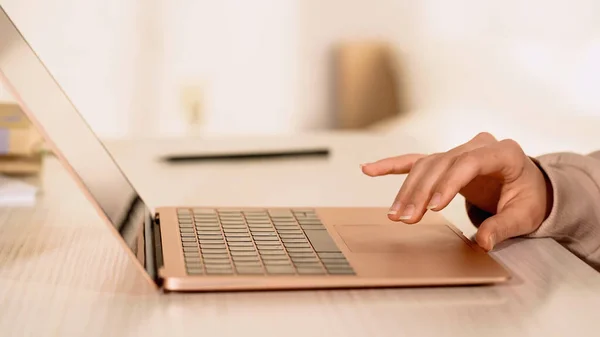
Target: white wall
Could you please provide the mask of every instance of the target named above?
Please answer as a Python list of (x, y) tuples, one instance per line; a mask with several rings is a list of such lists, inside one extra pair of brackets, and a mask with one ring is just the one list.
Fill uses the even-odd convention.
[(561, 114), (600, 115), (600, 97), (597, 93), (600, 86), (600, 2), (592, 0), (531, 0), (527, 1), (511, 0), (478, 1), (472, 0), (446, 1), (442, 0), (425, 0), (415, 14), (419, 40), (407, 48), (411, 54), (411, 70), (414, 80), (414, 99), (417, 107), (425, 110), (448, 109), (467, 109), (519, 114), (523, 113), (540, 115)]
[(487, 0), (370, 0), (223, 0), (219, 1), (165, 0), (130, 1), (0, 0), (20, 21), (26, 32), (94, 127), (104, 136), (140, 135), (147, 130), (173, 134), (185, 129), (185, 116), (180, 107), (180, 89), (184, 82), (201, 83), (205, 89), (205, 118), (208, 128), (215, 132), (281, 132), (330, 126), (332, 122), (330, 53), (334, 44), (347, 39), (370, 38), (392, 41), (407, 72), (412, 108), (420, 113), (436, 114), (458, 109), (475, 113), (503, 113), (539, 115), (560, 114), (600, 115), (600, 45), (600, 3), (594, 0)]
[(56, 0), (0, 0), (3, 7), (13, 19), (34, 48), (95, 130), (105, 137), (119, 137), (127, 134), (129, 130), (131, 113), (136, 110), (132, 100), (136, 92), (135, 73), (139, 71), (136, 67), (136, 57), (138, 46), (134, 42), (138, 40), (135, 28), (138, 23), (137, 9), (133, 1), (110, 0), (96, 1)]

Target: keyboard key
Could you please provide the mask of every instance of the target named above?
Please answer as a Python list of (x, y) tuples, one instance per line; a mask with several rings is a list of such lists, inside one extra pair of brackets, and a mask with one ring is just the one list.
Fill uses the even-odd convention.
[(303, 239), (292, 238), (288, 239), (282, 239), (282, 242), (287, 243), (305, 243), (307, 242), (306, 239)]
[(207, 269), (206, 272), (207, 274), (216, 275), (228, 275), (233, 274), (233, 269), (231, 268), (227, 269)]
[(181, 237), (194, 237), (196, 236), (194, 232), (193, 234), (193, 230), (192, 232), (183, 232), (181, 233)]
[(225, 233), (226, 238), (244, 238), (244, 237), (248, 238), (250, 237), (250, 233)]
[(284, 254), (282, 255), (276, 255), (278, 254), (272, 255), (267, 254), (263, 255), (261, 254), (262, 261), (263, 260), (266, 264), (266, 261), (271, 260), (282, 260), (289, 261), (289, 260), (288, 256)]
[(305, 275), (320, 275), (325, 274), (325, 270), (323, 268), (319, 268), (309, 267), (307, 268), (298, 266), (297, 268), (298, 274)]
[(219, 219), (216, 215), (206, 215), (208, 216), (202, 215), (195, 215), (194, 218), (197, 222), (203, 222), (201, 223), (212, 222), (218, 222), (218, 218)]
[(216, 235), (221, 236), (222, 234), (220, 230), (207, 230), (203, 229), (201, 230), (197, 230), (197, 234), (200, 235)]
[(287, 247), (287, 251), (290, 253), (313, 253), (313, 250), (310, 248), (305, 248), (291, 247)]
[(270, 255), (285, 255), (285, 252), (282, 250), (260, 250), (259, 253), (261, 256)]
[(200, 261), (187, 261), (186, 259), (186, 267), (189, 268), (202, 268), (202, 262)]
[(224, 224), (222, 225), (223, 229), (245, 229), (248, 227), (244, 224)]
[(229, 242), (228, 245), (230, 247), (254, 247), (253, 243), (251, 242)]
[(252, 232), (252, 236), (256, 238), (257, 237), (277, 237), (277, 234), (274, 232)]
[(293, 267), (284, 266), (280, 266), (268, 265), (266, 266), (265, 266), (268, 273), (273, 274), (294, 274), (295, 272)]
[(220, 219), (235, 220), (243, 220), (244, 218), (242, 214), (240, 213), (220, 213), (219, 216)]
[(279, 265), (292, 266), (289, 260), (285, 259), (286, 260), (282, 259), (273, 260), (269, 259), (271, 260), (265, 260), (262, 262), (266, 265)]
[(195, 241), (193, 242), (182, 242), (182, 246), (185, 247), (197, 247), (197, 243)]
[(246, 218), (246, 222), (250, 224), (251, 223), (269, 223), (269, 225), (271, 221), (270, 218), (266, 217), (253, 217), (247, 216)]
[(273, 224), (272, 226), (271, 223), (267, 222), (260, 222), (256, 223), (249, 221), (248, 222), (248, 227), (253, 228), (273, 228)]
[(230, 245), (229, 250), (233, 252), (234, 251), (257, 251), (255, 250), (257, 249), (252, 246), (231, 246)]
[(302, 229), (307, 230), (325, 230), (325, 227), (322, 225), (301, 225)]
[(299, 228), (299, 227), (295, 221), (293, 220), (288, 220), (284, 221), (280, 220), (275, 220), (274, 219), (273, 224), (274, 227), (283, 229), (286, 228), (288, 229)]
[(300, 219), (297, 221), (301, 224), (299, 225), (322, 225), (322, 223), (320, 220), (316, 219), (313, 219), (306, 218), (302, 219)]
[(256, 251), (231, 251), (230, 254), (235, 257), (245, 256), (248, 257), (257, 257), (258, 255)]
[(212, 240), (200, 239), (200, 244), (201, 246), (205, 245), (218, 244), (224, 245), (225, 243), (226, 242), (222, 239), (218, 240)]
[(247, 216), (268, 216), (268, 214), (266, 210), (245, 210), (247, 211), (243, 211), (243, 214)]
[(281, 250), (284, 248), (279, 244), (275, 245), (271, 245), (257, 244), (257, 248), (260, 250)]
[(217, 258), (205, 258), (204, 261), (205, 265), (229, 265), (230, 263), (229, 259), (223, 258), (215, 259)]
[(340, 265), (349, 264), (349, 262), (344, 258), (321, 258), (321, 261), (325, 264), (331, 264)]
[(281, 230), (300, 230), (300, 227), (296, 225), (275, 225), (276, 230), (279, 232)]
[(186, 270), (189, 275), (199, 275), (204, 274), (204, 270), (200, 268), (190, 268)]
[(318, 253), (319, 257), (322, 258), (344, 258), (345, 260), (345, 256), (340, 252), (321, 252), (323, 253)]
[(227, 237), (227, 241), (230, 242), (250, 242), (253, 240), (249, 237)]
[(271, 227), (263, 228), (250, 227), (250, 231), (253, 233), (271, 233), (275, 234), (275, 230)]
[(235, 263), (242, 262), (258, 262), (260, 261), (258, 256), (257, 255), (251, 256), (246, 256), (232, 255), (232, 259), (233, 259)]
[(234, 264), (235, 266), (246, 267), (260, 267), (261, 265), (259, 261), (258, 260), (250, 261), (246, 261), (234, 260)]
[(334, 275), (355, 275), (355, 272), (351, 269), (333, 269), (335, 270), (328, 269), (328, 273)]
[(255, 235), (254, 239), (257, 244), (263, 242), (271, 241), (278, 242), (279, 242), (279, 238), (275, 236), (270, 236), (256, 237)]
[(220, 223), (223, 225), (246, 225), (246, 224), (243, 218), (237, 219), (225, 219), (221, 218), (220, 221), (221, 219)]
[(302, 239), (304, 240), (305, 238), (303, 234), (280, 234), (280, 237), (283, 239)]
[(303, 232), (299, 229), (277, 229), (277, 231), (280, 235), (283, 234), (303, 234)]
[(319, 261), (319, 259), (315, 256), (308, 256), (310, 255), (304, 256), (297, 256), (295, 255), (290, 257), (293, 262), (313, 262), (318, 263)]
[(305, 230), (305, 233), (313, 247), (317, 253), (326, 252), (339, 252), (339, 249), (326, 230)]
[(262, 268), (260, 267), (254, 268), (250, 268), (242, 267), (240, 268), (236, 268), (238, 274), (243, 275), (253, 275), (264, 274), (264, 272)]
[(201, 245), (201, 250), (203, 254), (209, 254), (217, 252), (220, 253), (226, 253), (228, 249), (224, 248), (212, 248), (215, 246), (207, 245)]
[(194, 233), (194, 229), (192, 228), (180, 228), (180, 232), (183, 233)]
[(180, 223), (179, 226), (180, 230), (182, 228), (192, 228), (194, 227), (193, 223)]
[(184, 256), (185, 262), (189, 263), (198, 262), (198, 263), (202, 261), (200, 257), (199, 256), (197, 257), (190, 257), (186, 256), (185, 258)]
[(248, 230), (246, 228), (242, 229), (234, 229), (228, 228), (223, 230), (225, 231), (223, 232), (228, 233), (248, 233)]
[(219, 224), (213, 224), (211, 223), (207, 224), (197, 223), (196, 225), (196, 229), (199, 230), (216, 230), (221, 231), (221, 228)]
[[(285, 243), (284, 241), (284, 246), (289, 249), (290, 248), (311, 248), (310, 244), (308, 242), (296, 243)], [(311, 250), (312, 252), (312, 249)]]
[(215, 244), (211, 243), (212, 244), (201, 243), (200, 246), (203, 249), (225, 249), (228, 247), (223, 243), (219, 243)]
[(311, 251), (309, 252), (288, 252), (288, 255), (291, 257), (317, 257), (315, 253)]
[(280, 246), (281, 244), (278, 240), (274, 241), (260, 241), (260, 240), (256, 242), (257, 247), (258, 246)]
[(222, 235), (198, 235), (198, 240), (199, 238), (200, 242), (209, 241), (223, 241), (223, 239)]

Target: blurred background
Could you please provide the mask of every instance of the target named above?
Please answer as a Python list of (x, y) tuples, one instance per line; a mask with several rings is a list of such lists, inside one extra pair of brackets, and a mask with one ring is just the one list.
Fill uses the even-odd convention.
[[(500, 138), (514, 137), (533, 155), (546, 152), (568, 150), (584, 152), (600, 148), (600, 63), (600, 2), (592, 0), (451, 0), (231, 0), (209, 1), (190, 0), (98, 1), (52, 0), (2, 0), (3, 5), (100, 137), (107, 139), (204, 134), (285, 134), (332, 129), (351, 129), (412, 135), (438, 151), (467, 140), (480, 131), (490, 131)], [(4, 91), (0, 100), (11, 101)]]

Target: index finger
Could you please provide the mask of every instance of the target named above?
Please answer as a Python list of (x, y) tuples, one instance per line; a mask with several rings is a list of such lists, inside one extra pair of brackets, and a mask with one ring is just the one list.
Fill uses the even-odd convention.
[(426, 156), (423, 154), (408, 154), (404, 155), (382, 159), (372, 163), (363, 164), (361, 165), (362, 171), (365, 174), (372, 177), (394, 174), (404, 174), (409, 173), (416, 161)]

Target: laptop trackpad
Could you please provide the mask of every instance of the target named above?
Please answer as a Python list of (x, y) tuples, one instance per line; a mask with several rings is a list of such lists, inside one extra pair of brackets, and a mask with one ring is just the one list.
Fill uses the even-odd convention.
[(428, 252), (439, 251), (456, 250), (458, 247), (463, 249), (469, 246), (451, 229), (445, 225), (412, 225), (391, 224), (387, 225), (335, 225), (337, 231), (350, 251), (354, 253), (408, 253), (418, 251)]

